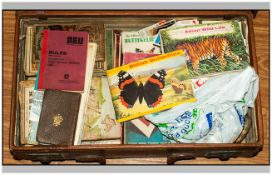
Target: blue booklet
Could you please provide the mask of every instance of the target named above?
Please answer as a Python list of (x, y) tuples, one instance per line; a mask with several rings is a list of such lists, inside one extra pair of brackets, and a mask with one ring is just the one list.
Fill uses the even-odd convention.
[(161, 144), (174, 143), (173, 140), (168, 139), (167, 137), (163, 135), (157, 127), (143, 117), (137, 119), (135, 119), (128, 122), (125, 122), (124, 127), (124, 144)]

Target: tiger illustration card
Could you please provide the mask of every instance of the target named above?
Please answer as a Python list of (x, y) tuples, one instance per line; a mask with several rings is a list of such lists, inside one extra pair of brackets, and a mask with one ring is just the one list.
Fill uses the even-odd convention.
[(183, 51), (175, 51), (169, 53), (136, 61), (107, 71), (107, 75), (116, 116), (118, 122), (123, 122), (152, 113), (153, 113), (168, 109), (183, 103), (196, 101), (193, 92), (192, 83), (186, 82), (186, 88), (178, 92), (172, 86), (173, 79), (177, 80), (182, 83), (190, 78), (189, 72), (186, 63)]
[(212, 23), (178, 27), (173, 27), (166, 29), (160, 30), (161, 41), (162, 49), (163, 53), (167, 53), (176, 50), (180, 50), (184, 51), (187, 56), (188, 60), (186, 61), (191, 77), (198, 77), (203, 75), (221, 72), (228, 71), (240, 70), (246, 68), (249, 64), (249, 56), (246, 42), (246, 38), (241, 31), (241, 22), (234, 20), (230, 20), (228, 21), (220, 21)]

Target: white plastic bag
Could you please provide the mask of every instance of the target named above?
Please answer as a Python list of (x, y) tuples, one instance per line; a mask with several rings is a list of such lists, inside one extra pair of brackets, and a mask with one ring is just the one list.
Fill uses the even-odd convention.
[(244, 117), (247, 112), (248, 107), (254, 107), (254, 101), (257, 95), (259, 82), (258, 77), (253, 68), (249, 67), (241, 72), (230, 72), (212, 77), (202, 86), (196, 91), (195, 96), (198, 102), (183, 104), (175, 107), (166, 111), (154, 114), (144, 116), (153, 123), (158, 126), (161, 132), (168, 137), (177, 141), (185, 143), (230, 143), (234, 142), (241, 132), (244, 124)]

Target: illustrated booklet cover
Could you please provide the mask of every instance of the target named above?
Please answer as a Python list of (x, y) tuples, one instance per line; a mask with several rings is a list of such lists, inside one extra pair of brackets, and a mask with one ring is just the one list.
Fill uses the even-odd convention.
[(143, 117), (142, 117), (124, 123), (124, 144), (152, 144), (173, 143), (173, 141), (172, 141), (162, 134), (158, 128), (149, 121), (147, 120)]
[(131, 52), (127, 52), (123, 54), (123, 59), (124, 65), (125, 65), (132, 62), (140, 60), (146, 58), (153, 57), (159, 55), (159, 54), (142, 53), (135, 53)]
[(153, 45), (153, 42), (155, 38), (156, 37), (152, 35), (148, 36), (150, 35), (144, 37), (140, 35), (138, 31), (133, 31), (129, 32), (122, 32), (121, 37), (122, 35), (122, 50), (123, 54), (128, 52), (137, 53), (145, 53), (156, 54), (160, 54), (161, 52), (160, 48), (156, 46)]
[(173, 52), (141, 60), (119, 67), (106, 71), (111, 92), (113, 104), (118, 122), (123, 122), (152, 113), (153, 113), (168, 109), (183, 103), (196, 101), (193, 94), (192, 84), (186, 84), (187, 88), (180, 92), (175, 91), (171, 85), (171, 80), (177, 80), (181, 82), (190, 78), (184, 55), (182, 51), (175, 51)]
[(115, 114), (114, 109), (112, 103), (111, 96), (107, 79), (107, 77), (103, 76), (93, 76), (91, 86), (91, 88), (88, 101), (87, 110), (85, 117), (82, 140), (84, 141), (97, 140), (113, 139), (120, 138), (121, 135), (120, 130), (120, 123), (116, 122)]
[(206, 74), (227, 71), (240, 70), (246, 68), (249, 64), (249, 57), (247, 49), (246, 44), (242, 35), (240, 25), (238, 21), (232, 20), (231, 21), (219, 22), (218, 23), (202, 24), (195, 25), (182, 27), (172, 27), (168, 29), (160, 30), (162, 49), (163, 53), (167, 53), (176, 50), (183, 50), (189, 59), (187, 62), (190, 73), (193, 77), (200, 76)]

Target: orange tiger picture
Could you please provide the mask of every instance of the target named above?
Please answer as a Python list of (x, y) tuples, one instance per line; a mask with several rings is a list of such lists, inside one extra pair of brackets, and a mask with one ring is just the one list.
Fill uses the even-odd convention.
[(180, 44), (176, 46), (176, 50), (183, 50), (189, 57), (192, 63), (193, 69), (196, 70), (199, 68), (199, 62), (203, 60), (213, 58), (211, 57), (216, 57), (220, 63), (221, 67), (223, 67), (223, 68), (227, 65), (227, 61), (225, 60), (225, 56), (232, 58), (238, 65), (242, 59), (239, 56), (232, 52), (231, 48), (231, 44), (229, 40), (227, 38), (223, 37), (216, 37), (214, 38), (208, 38), (201, 41), (198, 41), (194, 43), (188, 43)]

